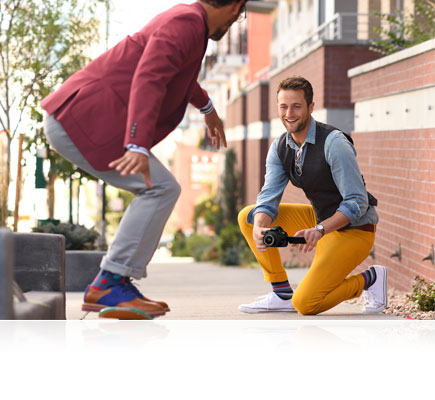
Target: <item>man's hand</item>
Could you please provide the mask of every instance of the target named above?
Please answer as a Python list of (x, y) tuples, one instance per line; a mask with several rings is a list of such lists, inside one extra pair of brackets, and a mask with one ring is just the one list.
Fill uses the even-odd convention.
[(304, 253), (313, 250), (313, 249), (318, 241), (322, 238), (322, 233), (316, 229), (314, 228), (310, 228), (312, 229), (306, 229), (296, 232), (294, 236), (302, 236), (306, 239), (306, 244), (303, 244), (299, 245), (293, 244), (292, 247), (298, 246), (298, 250), (301, 251), (303, 250)]
[(263, 243), (264, 232), (268, 229), (270, 229), (266, 226), (267, 227), (254, 226), (253, 231), (253, 238), (257, 248), (260, 252), (264, 252), (267, 250), (267, 246)]
[(141, 172), (144, 176), (144, 181), (148, 188), (152, 188), (150, 177), (149, 165), (148, 161), (148, 157), (143, 154), (136, 152), (129, 151), (127, 150), (122, 157), (109, 163), (109, 168), (113, 168), (120, 172), (121, 176), (126, 176), (129, 174), (134, 175)]
[(205, 124), (207, 125), (207, 132), (212, 141), (212, 143), (218, 150), (220, 147), (220, 142), (222, 139), (222, 143), (225, 148), (227, 147), (226, 137), (224, 132), (223, 125), (215, 109), (209, 114), (205, 114), (204, 117)]

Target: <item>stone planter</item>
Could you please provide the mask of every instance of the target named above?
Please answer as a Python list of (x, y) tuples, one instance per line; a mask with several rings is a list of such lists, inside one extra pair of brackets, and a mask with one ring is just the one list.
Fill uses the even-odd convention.
[(84, 291), (89, 283), (90, 284), (100, 270), (100, 264), (103, 257), (106, 253), (105, 251), (85, 250), (67, 250), (65, 253), (66, 257), (65, 259), (66, 267), (66, 280), (65, 278), (66, 291)]

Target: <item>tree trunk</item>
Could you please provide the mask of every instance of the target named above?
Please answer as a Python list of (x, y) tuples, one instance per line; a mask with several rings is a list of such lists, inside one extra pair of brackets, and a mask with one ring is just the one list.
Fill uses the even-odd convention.
[(55, 185), (56, 175), (51, 173), (48, 177), (47, 188), (47, 198), (48, 214), (48, 218), (50, 219), (54, 219), (54, 214), (55, 196), (54, 183)]
[(0, 165), (0, 226), (7, 226), (8, 210), (8, 198), (10, 178), (10, 151), (11, 137), (7, 131), (2, 131), (1, 134), (5, 133), (7, 138), (5, 141), (3, 137), (0, 138)]

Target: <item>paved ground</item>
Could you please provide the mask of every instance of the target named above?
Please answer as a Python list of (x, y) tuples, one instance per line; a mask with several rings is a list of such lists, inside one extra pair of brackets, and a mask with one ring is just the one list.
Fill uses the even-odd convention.
[[(264, 282), (262, 270), (238, 267), (225, 267), (210, 263), (197, 263), (185, 258), (173, 259), (158, 254), (148, 267), (148, 277), (138, 282), (139, 289), (148, 297), (152, 299), (166, 301), (172, 310), (158, 320), (297, 320), (302, 319), (369, 320), (401, 319), (397, 317), (382, 314), (368, 315), (363, 314), (359, 305), (344, 303), (324, 313), (314, 316), (303, 316), (296, 313), (284, 313), (250, 314), (242, 313), (237, 310), (238, 304), (249, 303), (257, 297), (270, 292), (270, 284)], [(69, 320), (82, 319), (85, 314), (80, 310), (83, 294), (68, 292), (66, 312)], [(291, 269), (287, 271), (290, 283), (294, 285), (298, 284), (306, 272), (306, 269)], [(84, 319), (98, 319), (98, 313), (90, 313)]]

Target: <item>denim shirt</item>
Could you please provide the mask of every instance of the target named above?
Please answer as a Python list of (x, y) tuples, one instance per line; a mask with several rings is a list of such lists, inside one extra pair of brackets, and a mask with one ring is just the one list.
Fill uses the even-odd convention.
[[(337, 210), (344, 214), (349, 220), (352, 227), (369, 223), (377, 224), (378, 220), (378, 215), (374, 207), (368, 205), (367, 193), (356, 158), (356, 151), (354, 147), (341, 131), (335, 129), (327, 137), (324, 147), (326, 161), (330, 166), (333, 179), (343, 199)], [(284, 191), (289, 181), (288, 177), (278, 156), (277, 150), (279, 140), (278, 136), (270, 146), (266, 160), (266, 172), (264, 185), (257, 198), (256, 206), (250, 211), (247, 217), (247, 222), (253, 224), (255, 213), (267, 213), (274, 222), (278, 215), (278, 208)], [(316, 121), (312, 117), (305, 142), (315, 144), (316, 134)], [(286, 142), (295, 151), (300, 149), (288, 132)], [(304, 146), (301, 159), (302, 172), (307, 146)]]

